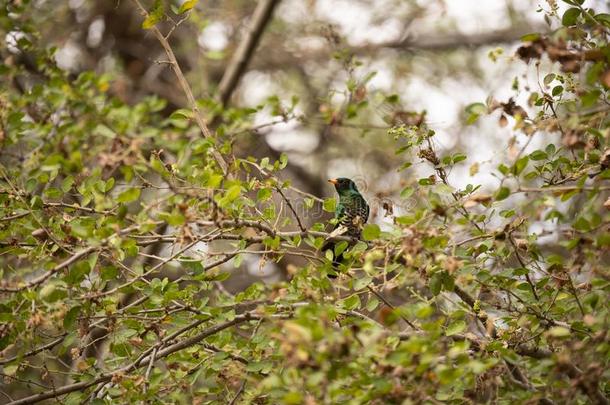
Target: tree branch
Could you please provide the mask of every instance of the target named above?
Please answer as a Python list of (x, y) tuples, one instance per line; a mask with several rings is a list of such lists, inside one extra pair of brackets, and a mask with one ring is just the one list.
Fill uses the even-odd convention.
[(145, 356), (141, 356), (132, 363), (124, 367), (113, 372), (103, 374), (95, 379), (67, 385), (62, 387), (23, 398), (9, 403), (8, 405), (18, 405), (31, 404), (77, 391), (81, 391), (98, 384), (108, 382), (116, 375), (122, 373), (127, 373), (137, 369), (145, 365), (149, 365), (153, 357), (157, 360), (164, 358), (176, 352), (196, 344), (210, 336), (241, 323), (261, 318), (249, 312), (242, 315), (236, 316), (233, 320), (218, 324), (206, 329), (198, 334), (157, 351)]
[(248, 30), (243, 41), (239, 44), (230, 61), (220, 82), (218, 96), (222, 104), (226, 105), (233, 92), (246, 69), (259, 42), (265, 28), (271, 19), (274, 9), (280, 0), (260, 0), (255, 10)]
[[(209, 139), (213, 139), (213, 135), (207, 126), (199, 109), (191, 88), (186, 79), (178, 63), (174, 53), (166, 38), (155, 25), (151, 30), (163, 48), (168, 58), (170, 64), (174, 72), (183, 91), (186, 96), (196, 122), (200, 129), (203, 136)], [(213, 147), (212, 152), (214, 158), (226, 176), (228, 172), (228, 165), (218, 150)], [(139, 0), (133, 0), (144, 17), (148, 17), (148, 13)]]
[[(531, 26), (525, 25), (520, 27), (511, 27), (506, 29), (477, 34), (467, 35), (451, 33), (443, 34), (421, 34), (416, 37), (412, 36), (397, 40), (374, 44), (367, 44), (356, 46), (349, 46), (345, 48), (345, 52), (363, 57), (374, 57), (379, 52), (385, 49), (391, 49), (399, 51), (413, 51), (446, 52), (466, 48), (476, 48), (490, 45), (515, 42), (528, 33), (537, 32), (543, 32), (547, 29), (543, 26)], [(297, 65), (305, 61), (323, 62), (332, 58), (331, 51), (327, 49), (323, 49), (300, 53), (297, 55), (282, 49), (264, 49), (263, 51), (268, 57), (257, 59), (252, 68), (265, 70), (283, 68), (287, 65)]]
[(485, 33), (473, 34), (463, 34), (457, 33), (441, 35), (422, 35), (415, 39), (408, 37), (404, 40), (384, 43), (379, 47), (399, 49), (413, 49), (438, 52), (454, 50), (458, 48), (478, 47), (488, 45), (513, 42), (518, 40), (523, 36), (532, 32), (545, 32), (546, 26), (526, 26), (509, 27), (505, 29), (497, 30)]
[(13, 293), (22, 291), (39, 285), (55, 274), (93, 252), (102, 248), (114, 237), (123, 235), (139, 228), (140, 225), (133, 225), (122, 230), (103, 240), (99, 246), (90, 246), (78, 252), (54, 267), (50, 270), (19, 287), (11, 288), (13, 287), (1, 287), (0, 292), (9, 292)]

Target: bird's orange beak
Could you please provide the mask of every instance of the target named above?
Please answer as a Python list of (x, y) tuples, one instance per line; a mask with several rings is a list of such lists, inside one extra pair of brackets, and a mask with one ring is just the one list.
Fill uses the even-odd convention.
[(337, 179), (329, 179), (328, 182), (334, 184), (335, 186), (338, 182)]

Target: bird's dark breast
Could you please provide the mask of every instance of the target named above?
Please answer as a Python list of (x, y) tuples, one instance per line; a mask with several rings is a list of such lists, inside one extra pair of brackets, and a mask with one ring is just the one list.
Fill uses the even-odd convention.
[(345, 207), (343, 215), (339, 223), (348, 229), (348, 234), (352, 236), (359, 237), (363, 225), (367, 222), (369, 214), (369, 207), (364, 199), (359, 196), (359, 198), (350, 198), (343, 202)]

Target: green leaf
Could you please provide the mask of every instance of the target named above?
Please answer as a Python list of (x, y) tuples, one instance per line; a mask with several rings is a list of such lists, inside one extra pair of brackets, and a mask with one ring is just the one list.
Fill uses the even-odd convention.
[(570, 335), (570, 330), (567, 328), (559, 326), (556, 326), (549, 329), (548, 332), (549, 335), (555, 337), (565, 337)]
[(44, 191), (44, 195), (48, 198), (55, 199), (59, 198), (63, 195), (62, 191), (54, 187), (50, 187)]
[(183, 225), (186, 221), (186, 218), (183, 213), (177, 210), (174, 210), (170, 213), (165, 212), (159, 213), (159, 219), (161, 219), (169, 224), (169, 225), (174, 226), (179, 226)]
[(302, 404), (303, 402), (303, 394), (299, 392), (295, 391), (292, 391), (287, 393), (283, 396), (281, 403), (288, 405), (295, 405)]
[(498, 191), (495, 196), (495, 200), (498, 201), (500, 201), (506, 199), (510, 194), (510, 189), (506, 187), (501, 187)]
[(341, 253), (343, 253), (348, 246), (348, 242), (346, 241), (341, 241), (335, 245), (334, 248), (334, 257), (338, 257)]
[(548, 157), (547, 153), (541, 150), (536, 150), (529, 155), (532, 160), (538, 161), (543, 160), (548, 158)]
[(427, 177), (423, 178), (421, 178), (418, 180), (418, 184), (423, 186), (432, 185), (434, 184), (434, 182), (431, 178)]
[(576, 24), (577, 20), (580, 15), (581, 11), (579, 8), (570, 8), (563, 14), (562, 21), (562, 25), (567, 26), (565, 27), (571, 26)]
[(453, 323), (448, 326), (445, 332), (446, 336), (451, 336), (460, 333), (466, 329), (466, 323), (462, 320), (460, 320)]
[(404, 199), (408, 198), (412, 195), (414, 194), (415, 190), (413, 187), (406, 187), (401, 191), (400, 196), (400, 197)]
[(561, 200), (562, 202), (566, 201), (580, 193), (580, 190), (576, 189), (575, 189), (561, 194)]
[(280, 247), (281, 241), (278, 235), (273, 238), (269, 236), (268, 236), (264, 238), (263, 243), (267, 246), (273, 249), (277, 249)]
[(355, 291), (358, 291), (368, 286), (372, 281), (372, 277), (368, 276), (364, 276), (364, 277), (356, 279), (354, 282), (353, 287)]
[(70, 228), (73, 235), (80, 238), (87, 238), (92, 236), (94, 229), (95, 225), (95, 221), (90, 218), (78, 218), (70, 223)]
[(21, 364), (17, 362), (12, 364), (4, 366), (3, 369), (3, 373), (9, 376), (12, 376), (16, 374)]
[(475, 103), (468, 105), (465, 109), (468, 115), (466, 121), (468, 125), (470, 125), (477, 121), (480, 115), (487, 114), (488, 110), (486, 105), (482, 103)]
[(74, 177), (70, 176), (67, 176), (62, 182), (61, 188), (64, 193), (68, 192), (71, 188), (74, 183)]
[(610, 28), (610, 14), (605, 13), (601, 13), (596, 15), (595, 16), (595, 20), (599, 22), (603, 25), (608, 28)]
[(424, 319), (429, 317), (433, 315), (435, 311), (435, 310), (433, 306), (422, 303), (421, 303), (417, 305), (417, 309), (414, 315), (420, 319)]
[(117, 200), (118, 202), (122, 203), (126, 203), (134, 201), (138, 199), (139, 199), (141, 193), (141, 189), (137, 188), (131, 188), (124, 191), (118, 195)]
[(67, 330), (71, 329), (74, 325), (79, 315), (81, 310), (81, 306), (75, 306), (68, 311), (64, 317), (63, 322), (63, 326), (65, 330)]
[(271, 189), (267, 188), (262, 188), (264, 189), (259, 189), (257, 193), (257, 201), (262, 202), (263, 202), (271, 198), (272, 194), (272, 193)]
[(90, 274), (91, 268), (89, 263), (85, 261), (80, 261), (82, 262), (78, 262), (71, 267), (68, 273), (64, 278), (64, 281), (69, 285), (76, 285), (85, 279), (86, 275)]
[(172, 112), (169, 118), (171, 119), (178, 120), (184, 120), (189, 121), (193, 116), (194, 115), (192, 110), (190, 109), (182, 108), (184, 109), (179, 109)]
[(155, 26), (161, 19), (162, 18), (154, 14), (149, 14), (145, 19), (142, 24), (142, 28), (145, 29), (149, 29)]
[(156, 0), (153, 8), (145, 19), (142, 24), (142, 29), (149, 29), (155, 26), (159, 22), (163, 19), (164, 15), (164, 9), (162, 0)]
[(442, 275), (438, 272), (437, 272), (430, 277), (428, 286), (430, 289), (431, 293), (435, 296), (439, 294), (441, 290), (443, 284), (443, 280)]
[[(283, 170), (287, 166), (288, 162), (288, 158), (287, 154), (282, 152), (279, 159), (279, 163), (278, 168), (279, 170)], [(276, 163), (278, 163), (277, 161)]]
[(158, 156), (153, 154), (150, 158), (150, 163), (153, 170), (158, 173), (164, 178), (169, 178), (170, 174), (165, 165), (159, 158)]
[(187, 0), (180, 6), (179, 11), (180, 15), (181, 14), (189, 10), (190, 10), (196, 6), (198, 2), (198, 0)]
[(326, 198), (323, 203), (323, 207), (324, 211), (331, 212), (333, 212), (334, 213), (336, 209), (336, 200), (333, 198)]
[(482, 115), (487, 113), (487, 107), (485, 104), (481, 103), (474, 103), (469, 105), (468, 105), (465, 109), (467, 113)]
[(552, 94), (554, 97), (558, 96), (563, 93), (564, 87), (560, 85), (556, 86), (552, 89)]
[(360, 307), (361, 303), (361, 301), (358, 295), (354, 294), (342, 300), (339, 300), (338, 303), (341, 307), (347, 310), (353, 310)]
[(269, 162), (270, 162), (270, 158), (268, 157), (263, 157), (260, 162), (260, 166), (264, 169), (273, 169)]
[(458, 154), (453, 155), (452, 159), (454, 164), (457, 163), (458, 163), (467, 159), (467, 157), (465, 154), (461, 153), (456, 153)]
[(506, 165), (502, 164), (501, 163), (498, 167), (498, 171), (504, 175), (507, 175), (509, 173), (509, 169)]
[(371, 297), (368, 301), (366, 305), (366, 309), (369, 311), (373, 311), (378, 307), (380, 303), (378, 299), (374, 297)]
[(94, 130), (93, 131), (94, 135), (99, 135), (107, 138), (112, 139), (116, 138), (117, 134), (111, 129), (107, 126), (103, 124), (98, 124)]
[(114, 187), (115, 183), (115, 179), (112, 177), (105, 182), (104, 191), (105, 192), (109, 192)]
[(65, 284), (62, 282), (52, 282), (44, 285), (41, 289), (39, 293), (40, 297), (43, 301), (52, 303), (60, 300), (67, 297), (67, 293), (65, 289)]
[(538, 33), (531, 33), (525, 35), (520, 38), (522, 42), (532, 42), (540, 38), (540, 34)]
[(513, 167), (513, 173), (517, 176), (519, 176), (527, 166), (528, 162), (529, 162), (529, 158), (528, 156), (524, 156), (516, 161)]
[(116, 278), (118, 274), (118, 270), (116, 267), (112, 266), (105, 266), (101, 268), (100, 273), (102, 280), (111, 280)]
[(40, 209), (42, 208), (44, 204), (43, 201), (40, 196), (36, 195), (32, 197), (30, 201), (30, 207), (33, 209)]
[(241, 194), (241, 186), (239, 185), (233, 185), (228, 189), (226, 194), (224, 198), (225, 198), (227, 202), (231, 202), (237, 199)]
[(591, 227), (590, 223), (585, 218), (581, 216), (574, 222), (573, 226), (575, 230), (585, 232), (589, 231)]
[(374, 240), (379, 238), (380, 234), (380, 229), (378, 225), (376, 224), (366, 224), (362, 232), (362, 236), (364, 240), (369, 241)]

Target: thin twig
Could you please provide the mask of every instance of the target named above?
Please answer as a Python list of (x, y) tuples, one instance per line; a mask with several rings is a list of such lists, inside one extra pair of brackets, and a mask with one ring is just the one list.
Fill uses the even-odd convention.
[(155, 363), (157, 353), (158, 351), (158, 347), (154, 347), (149, 363), (144, 376), (144, 386), (143, 390), (145, 394), (146, 393), (148, 389), (150, 375), (153, 367), (154, 361)]
[(139, 228), (139, 225), (134, 225), (124, 229), (101, 241), (100, 246), (90, 246), (76, 253), (61, 263), (57, 265), (50, 270), (19, 287), (4, 287), (0, 288), (0, 292), (18, 292), (35, 287), (44, 282), (52, 276), (67, 267), (97, 250), (103, 249), (109, 242), (112, 238), (126, 234)]
[(513, 238), (512, 234), (508, 233), (508, 238), (510, 242), (514, 249), (515, 255), (520, 263), (521, 267), (528, 271), (525, 275), (526, 280), (530, 286), (533, 294), (536, 300), (539, 301), (539, 297), (536, 291), (535, 285), (533, 283), (529, 275), (529, 270), (527, 267), (518, 250), (519, 249), (516, 244)]
[[(133, 362), (128, 365), (114, 371), (103, 374), (94, 379), (66, 385), (55, 389), (36, 394), (11, 402), (6, 405), (20, 405), (36, 403), (47, 399), (54, 398), (76, 391), (82, 391), (92, 386), (110, 381), (115, 374), (124, 374), (135, 370), (139, 368), (144, 364), (149, 364), (152, 357), (151, 355), (141, 355)], [(249, 312), (245, 314), (236, 316), (233, 320), (227, 321), (213, 326), (191, 337), (159, 350), (156, 355), (157, 359), (164, 358), (174, 353), (189, 347), (213, 335), (233, 326), (252, 320), (261, 318), (257, 315)]]
[[(395, 306), (392, 305), (383, 295), (378, 292), (372, 287), (369, 285), (367, 285), (367, 288), (388, 307), (393, 310), (396, 310)], [(400, 318), (404, 320), (410, 327), (416, 330), (420, 329), (416, 326), (409, 320), (406, 317), (399, 313)]]
[(247, 381), (248, 380), (244, 378), (238, 390), (233, 398), (229, 404), (230, 405), (234, 405), (239, 397), (241, 395), (245, 388)]
[(302, 232), (306, 232), (306, 229), (302, 223), (301, 220), (293, 206), (289, 200), (285, 195), (279, 186), (274, 187), (282, 197), (293, 214), (297, 221), (299, 227)]
[[(200, 129), (203, 136), (209, 139), (214, 139), (213, 134), (207, 126), (199, 109), (198, 105), (191, 88), (186, 79), (171, 47), (167, 39), (156, 26), (152, 26), (151, 30), (163, 48), (167, 56), (171, 66), (178, 80), (179, 84), (187, 98), (189, 106), (193, 113), (195, 120)], [(212, 148), (212, 154), (224, 174), (228, 175), (228, 165), (221, 154), (216, 148)], [(139, 0), (133, 0), (143, 16), (148, 17), (148, 13)]]

